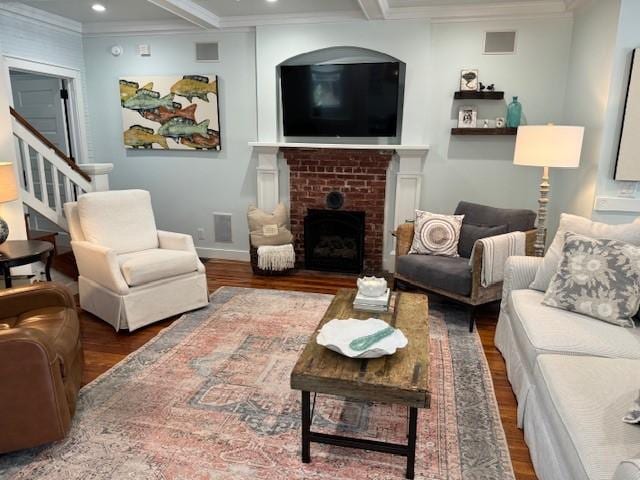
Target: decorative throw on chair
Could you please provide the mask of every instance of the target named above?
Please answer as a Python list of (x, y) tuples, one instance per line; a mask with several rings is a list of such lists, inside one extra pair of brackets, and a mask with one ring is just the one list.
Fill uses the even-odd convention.
[(263, 270), (280, 271), (291, 269), (295, 267), (295, 252), (292, 244), (285, 244), (287, 245), (273, 246), (262, 246), (258, 248), (258, 267)]
[(517, 231), (480, 239), (475, 242), (469, 263), (472, 265), (476, 246), (481, 243), (483, 247), (481, 278), (481, 286), (487, 287), (504, 280), (504, 268), (506, 261), (509, 256), (521, 256), (525, 254), (526, 240), (526, 233)]
[(640, 248), (619, 240), (593, 239), (572, 233), (566, 233), (565, 237), (562, 260), (558, 270), (552, 279), (543, 301), (546, 305), (580, 313), (606, 322), (625, 327), (634, 327), (633, 317), (638, 311), (640, 304)]
[(413, 242), (409, 254), (425, 254), (455, 257), (459, 256), (458, 251), (458, 245), (462, 223), (465, 215), (445, 215), (416, 210), (415, 230)]

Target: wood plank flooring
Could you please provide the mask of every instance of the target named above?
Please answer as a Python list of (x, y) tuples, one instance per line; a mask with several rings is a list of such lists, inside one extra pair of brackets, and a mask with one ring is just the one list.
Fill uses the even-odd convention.
[[(536, 480), (528, 449), (524, 441), (522, 431), (516, 427), (516, 404), (514, 395), (506, 376), (504, 361), (494, 345), (493, 341), (498, 310), (494, 304), (478, 311), (477, 326), (492, 375), (501, 417), (510, 451), (517, 480)], [(355, 288), (355, 277), (315, 272), (299, 272), (291, 276), (279, 277), (265, 277), (253, 276), (249, 263), (218, 260), (210, 260), (206, 265), (209, 290), (212, 292), (223, 286), (233, 286), (253, 288), (268, 288), (334, 294), (340, 288)], [(175, 318), (154, 324), (133, 333), (115, 333), (110, 326), (85, 312), (80, 312), (85, 359), (84, 384), (93, 380), (140, 347), (173, 322)]]

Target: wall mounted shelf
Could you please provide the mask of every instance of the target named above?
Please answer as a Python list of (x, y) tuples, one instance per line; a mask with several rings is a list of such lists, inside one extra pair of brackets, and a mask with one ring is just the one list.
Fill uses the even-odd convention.
[(454, 99), (459, 100), (504, 100), (504, 91), (456, 91), (454, 94)]
[(478, 136), (483, 135), (496, 136), (494, 135), (513, 136), (517, 134), (517, 128), (452, 128), (450, 134), (455, 135)]

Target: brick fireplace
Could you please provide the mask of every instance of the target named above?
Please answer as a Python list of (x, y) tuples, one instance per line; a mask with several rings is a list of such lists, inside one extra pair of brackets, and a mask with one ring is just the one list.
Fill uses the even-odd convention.
[(309, 209), (327, 209), (327, 195), (332, 192), (339, 192), (343, 195), (344, 201), (340, 211), (365, 212), (364, 272), (381, 272), (383, 265), (384, 218), (387, 168), (394, 152), (390, 150), (323, 148), (280, 148), (290, 168), (290, 194), (291, 224), (297, 261), (300, 265), (304, 265), (305, 246), (304, 241), (304, 220)]

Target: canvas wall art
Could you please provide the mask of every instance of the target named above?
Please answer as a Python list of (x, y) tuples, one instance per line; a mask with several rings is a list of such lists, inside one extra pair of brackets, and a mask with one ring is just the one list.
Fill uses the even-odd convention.
[(186, 75), (182, 76), (128, 76), (119, 80), (123, 127), (123, 137), (126, 148), (137, 149), (176, 149), (221, 150), (218, 99), (218, 83), (216, 75)]

